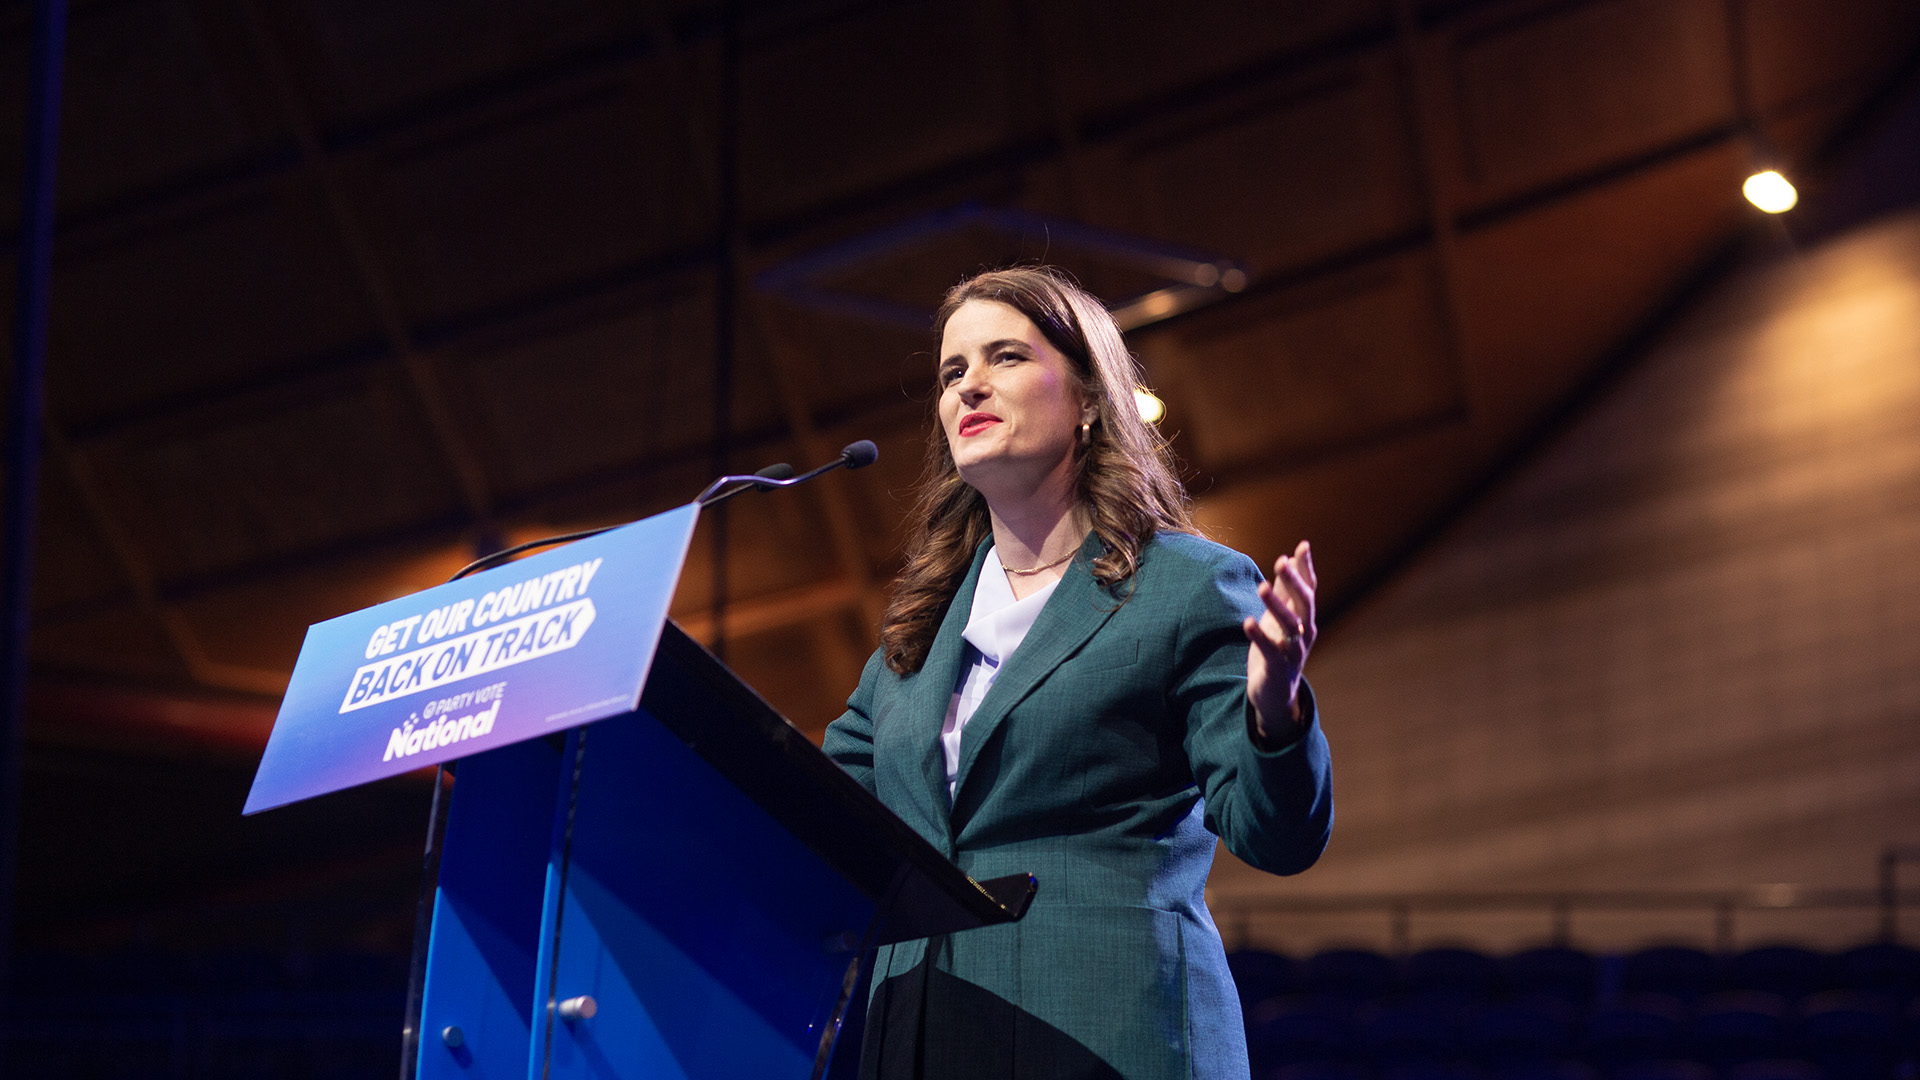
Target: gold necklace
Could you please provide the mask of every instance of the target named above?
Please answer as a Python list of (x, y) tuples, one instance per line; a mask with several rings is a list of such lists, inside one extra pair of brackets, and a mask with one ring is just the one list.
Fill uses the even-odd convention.
[(1058, 566), (1072, 558), (1077, 552), (1077, 548), (1057, 559), (1042, 565), (1030, 568), (1018, 569), (1007, 567), (1003, 564), (1003, 570), (1010, 575), (1026, 576), (1038, 573)]

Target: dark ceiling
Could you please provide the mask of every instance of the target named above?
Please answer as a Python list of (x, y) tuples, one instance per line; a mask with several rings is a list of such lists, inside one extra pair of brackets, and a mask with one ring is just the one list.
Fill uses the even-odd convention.
[[(1301, 0), (1200, 4), (899, 0), (716, 3), (513, 3), (500, 0), (95, 0), (72, 11), (64, 117), (35, 625), (33, 738), (50, 745), (127, 736), (257, 752), (307, 624), (432, 584), (488, 545), (662, 511), (700, 490), (723, 443), (732, 467), (820, 463), (853, 437), (881, 444), (876, 468), (731, 504), (727, 562), (727, 658), (802, 727), (815, 731), (835, 714), (867, 651), (920, 457), (932, 305), (962, 273), (1015, 257), (1056, 260), (1116, 303), (1155, 289), (1132, 332), (1214, 535), (1263, 559), (1311, 537), (1334, 605), (1349, 604), (1611, 370), (1756, 227), (1738, 186), (1756, 160), (1773, 154), (1810, 184), (1865, 126), (1920, 46), (1920, 7), (1909, 0)], [(699, 540), (676, 609), (696, 634), (712, 635), (712, 541)], [(26, 9), (0, 11), (0, 85), (25, 85)], [(19, 98), (0, 116), (0, 185), (19, 175)], [(1244, 288), (1207, 287), (1208, 267), (1243, 272)]]

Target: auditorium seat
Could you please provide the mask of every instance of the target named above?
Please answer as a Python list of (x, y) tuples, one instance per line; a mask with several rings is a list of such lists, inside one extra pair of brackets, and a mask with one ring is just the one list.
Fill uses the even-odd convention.
[(1425, 1063), (1465, 1060), (1471, 1053), (1469, 1033), (1456, 1016), (1430, 1002), (1410, 1004), (1383, 1004), (1369, 1007), (1356, 1016), (1355, 1029), (1358, 1043), (1378, 1070), (1415, 1066)]
[(1749, 990), (1732, 990), (1709, 995), (1697, 1004), (1690, 1031), (1691, 1057), (1724, 1071), (1738, 1065), (1786, 1057), (1788, 1053), (1788, 1002), (1778, 994)]
[(226, 994), (257, 993), (283, 989), (289, 981), (287, 966), (277, 955), (259, 950), (233, 950), (203, 956), (196, 965), (197, 971), (196, 985), (207, 992)]
[[(1791, 946), (1770, 946), (1719, 958), (1694, 949), (1667, 947), (1603, 959), (1562, 947), (1531, 949), (1498, 959), (1451, 947), (1425, 950), (1400, 963), (1368, 950), (1330, 950), (1300, 961), (1244, 949), (1230, 958), (1247, 1000), (1248, 1036), (1259, 1080), (1412, 1080), (1473, 1075), (1488, 1080), (1920, 1080), (1920, 999), (1912, 993), (1918, 953), (1904, 946), (1872, 945), (1826, 955)], [(1291, 987), (1278, 997), (1252, 988)]]
[(1294, 992), (1297, 988), (1296, 965), (1291, 958), (1268, 951), (1248, 948), (1228, 953), (1227, 960), (1238, 991), (1244, 1014), (1260, 1001)]
[(1291, 995), (1258, 1003), (1247, 1015), (1247, 1033), (1250, 1055), (1258, 1068), (1269, 1070), (1280, 1066), (1322, 1062), (1349, 1062), (1356, 1058), (1348, 1004), (1341, 999), (1327, 996)]
[(1628, 954), (1624, 959), (1622, 990), (1628, 994), (1648, 992), (1668, 995), (1689, 1003), (1716, 989), (1718, 980), (1714, 958), (1702, 950), (1680, 946), (1659, 946)]
[(1461, 948), (1441, 947), (1416, 952), (1407, 958), (1402, 975), (1405, 992), (1411, 997), (1423, 997), (1472, 1000), (1486, 999), (1493, 994), (1499, 981), (1500, 969), (1496, 961), (1482, 953)]
[(1795, 1041), (1801, 1057), (1819, 1065), (1831, 1080), (1880, 1080), (1890, 1075), (1898, 1054), (1897, 1032), (1900, 1009), (1894, 999), (1870, 991), (1838, 990), (1815, 995), (1802, 1002)]
[(393, 955), (339, 952), (316, 956), (308, 966), (307, 984), (316, 990), (346, 992), (378, 991), (405, 988), (408, 981), (407, 958)]
[(1374, 1080), (1373, 1074), (1366, 1068), (1355, 1063), (1323, 1060), (1318, 1060), (1278, 1066), (1265, 1071), (1255, 1070), (1254, 1075), (1266, 1080)]
[(1516, 996), (1554, 996), (1584, 1010), (1594, 1001), (1598, 979), (1597, 961), (1587, 953), (1560, 946), (1527, 949), (1507, 957), (1502, 964), (1505, 983)]
[(1716, 1080), (1716, 1074), (1711, 1068), (1701, 1063), (1683, 1059), (1657, 1059), (1630, 1062), (1618, 1067), (1608, 1074), (1610, 1080)]
[(1492, 1067), (1490, 1073), (1492, 1080), (1603, 1080), (1602, 1075), (1596, 1067), (1584, 1061), (1572, 1059), (1553, 1061), (1524, 1062)]
[(1374, 952), (1356, 949), (1335, 949), (1317, 953), (1306, 960), (1300, 971), (1301, 988), (1309, 993), (1338, 996), (1354, 1002), (1388, 996), (1398, 989), (1398, 967), (1391, 959)]
[(1617, 1003), (1597, 1009), (1587, 1022), (1585, 1045), (1587, 1058), (1606, 1070), (1615, 1070), (1628, 1065), (1677, 1058), (1680, 1053), (1687, 1013), (1680, 1001), (1669, 995), (1649, 993), (1628, 994)]
[(1909, 1004), (1901, 1019), (1900, 1027), (1896, 1034), (1896, 1043), (1900, 1057), (1899, 1075), (1908, 1080), (1920, 1075), (1920, 997)]
[(1377, 1074), (1381, 1080), (1486, 1080), (1486, 1072), (1471, 1063), (1455, 1061), (1414, 1061), (1383, 1068)]
[(1828, 956), (1803, 948), (1783, 944), (1752, 949), (1733, 955), (1727, 966), (1725, 985), (1728, 989), (1768, 992), (1793, 1001), (1832, 987), (1832, 963)]
[(1474, 1017), (1469, 1028), (1469, 1039), (1477, 1059), (1496, 1070), (1517, 1070), (1532, 1066), (1546, 1066), (1565, 1059), (1573, 1052), (1574, 1008), (1560, 999), (1543, 995), (1491, 1004)]
[(1853, 948), (1839, 954), (1834, 960), (1836, 987), (1876, 992), (1903, 1002), (1920, 995), (1920, 951), (1907, 946), (1889, 943), (1874, 943)]
[(1807, 1061), (1794, 1059), (1768, 1059), (1743, 1064), (1729, 1069), (1723, 1074), (1726, 1080), (1832, 1080), (1819, 1067)]

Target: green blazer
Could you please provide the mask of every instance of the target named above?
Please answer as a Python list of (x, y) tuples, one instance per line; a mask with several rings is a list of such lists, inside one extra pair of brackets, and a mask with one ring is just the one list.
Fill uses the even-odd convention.
[[(923, 669), (904, 678), (889, 671), (876, 651), (842, 715), (826, 731), (825, 751), (976, 880), (1032, 871), (1039, 889), (1023, 921), (883, 948), (876, 960), (867, 1049), (903, 1034), (886, 1030), (915, 1012), (886, 997), (911, 982), (926, 1012), (918, 1040), (949, 1022), (979, 1022), (983, 1003), (1019, 1022), (988, 1021), (1006, 1075), (1046, 1075), (1048, 1066), (1022, 1064), (1020, 1053), (1044, 1030), (1085, 1048), (1107, 1072), (1130, 1079), (1246, 1077), (1248, 1070), (1242, 1020), (1223, 945), (1202, 897), (1217, 837), (1250, 864), (1283, 875), (1305, 870), (1324, 849), (1333, 819), (1329, 754), (1310, 692), (1302, 685), (1309, 724), (1293, 744), (1265, 753), (1251, 742), (1243, 617), (1260, 612), (1258, 568), (1246, 556), (1198, 537), (1161, 533), (1146, 547), (1133, 579), (1114, 595), (1093, 580), (1089, 564), (1103, 549), (1090, 537), (965, 728), (951, 806), (938, 736), (967, 651), (962, 637), (987, 544), (953, 598)], [(963, 994), (928, 1002), (928, 975)]]

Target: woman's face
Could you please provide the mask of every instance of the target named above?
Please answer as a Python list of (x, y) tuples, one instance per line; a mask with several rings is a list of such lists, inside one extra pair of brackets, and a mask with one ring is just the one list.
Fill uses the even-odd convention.
[(960, 476), (992, 501), (997, 497), (1018, 499), (1041, 489), (1050, 476), (1068, 470), (1087, 408), (1070, 362), (1050, 344), (1032, 321), (1011, 306), (994, 301), (968, 300), (957, 309), (945, 324), (940, 346), (938, 414)]

